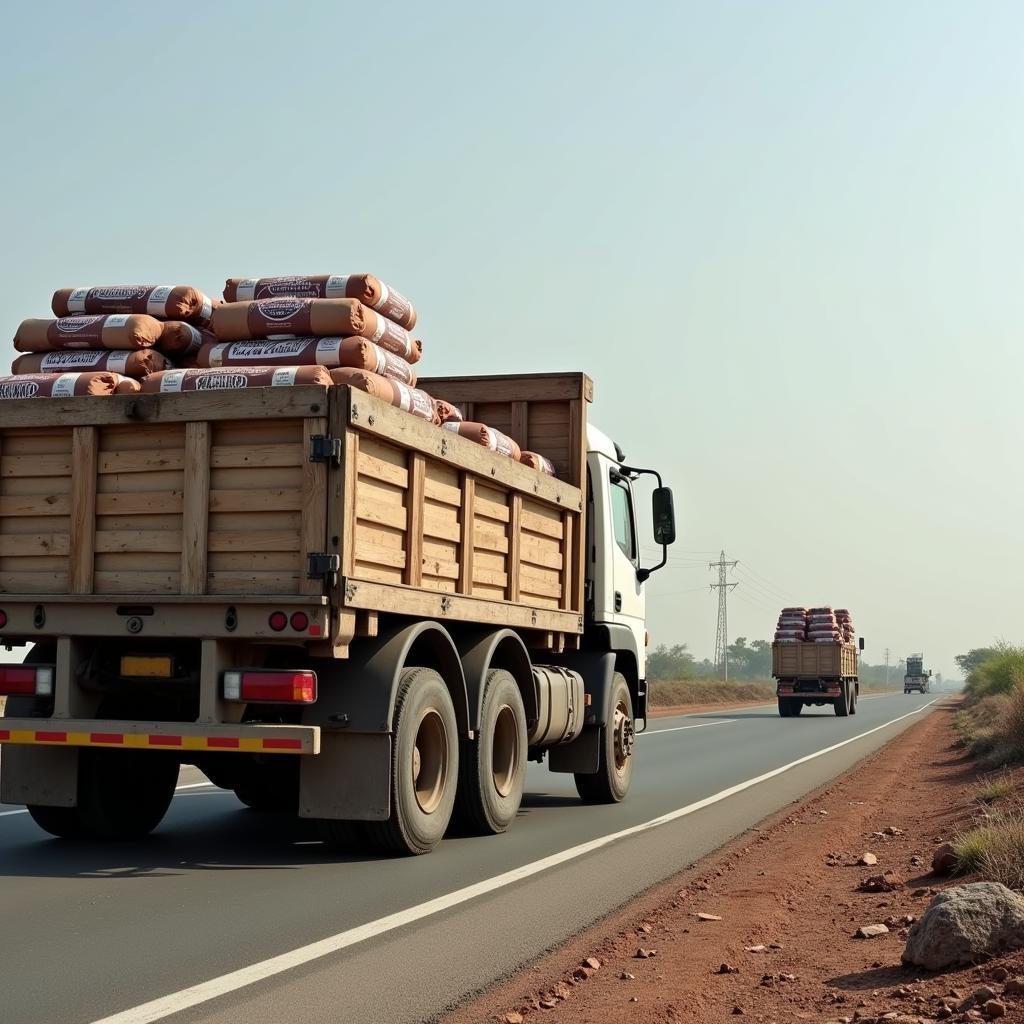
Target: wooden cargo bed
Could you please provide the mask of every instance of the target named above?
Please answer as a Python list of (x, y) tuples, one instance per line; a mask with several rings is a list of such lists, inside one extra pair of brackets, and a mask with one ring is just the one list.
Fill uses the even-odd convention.
[(783, 643), (772, 644), (772, 675), (778, 679), (833, 679), (856, 678), (858, 674), (858, 657), (856, 644), (848, 643), (813, 643), (809, 642)]
[[(331, 639), (342, 645), (355, 627), (372, 633), (378, 613), (514, 625), (552, 636), (582, 631), (586, 404), (591, 398), (591, 383), (582, 373), (499, 378), (455, 378), (424, 382), (430, 389), (552, 459), (561, 478), (551, 479), (347, 387), (274, 388), (175, 395), (0, 402), (0, 589), (6, 603), (144, 597), (150, 602), (288, 596), (331, 601)], [(337, 574), (314, 579), (308, 570), (311, 555), (337, 556)], [(340, 462), (310, 460), (313, 438), (332, 438)]]

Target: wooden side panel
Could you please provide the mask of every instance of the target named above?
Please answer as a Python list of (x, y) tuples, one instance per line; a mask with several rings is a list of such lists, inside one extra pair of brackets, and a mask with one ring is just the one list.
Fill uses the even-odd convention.
[[(211, 594), (250, 593), (299, 594), (307, 588), (305, 550), (312, 543), (322, 551), (326, 495), (325, 466), (316, 464), (321, 473), (310, 472), (307, 466), (308, 435), (323, 432), (323, 419), (313, 416), (307, 420), (296, 419), (227, 421), (210, 423), (209, 519), (207, 541), (206, 592)], [(306, 489), (311, 488), (311, 500), (306, 495)]]
[(73, 432), (71, 428), (34, 431), (8, 429), (0, 439), (0, 591), (11, 593), (66, 592), (69, 584), (70, 524)]
[(460, 547), (462, 539), (461, 512), (463, 497), (459, 472), (436, 461), (425, 459), (423, 497), (423, 539), (421, 587), (444, 593), (456, 593), (460, 558)]
[(354, 535), (352, 539), (352, 576), (385, 583), (403, 583), (406, 577), (409, 512), (408, 495), (409, 488), (408, 451), (398, 446), (388, 444), (372, 437), (362, 436), (360, 440), (356, 457), (356, 483), (354, 497)]
[(73, 594), (91, 594), (94, 587), (95, 525), (98, 450), (97, 428), (93, 426), (73, 427), (72, 452), (72, 474), (69, 543), (69, 589)]

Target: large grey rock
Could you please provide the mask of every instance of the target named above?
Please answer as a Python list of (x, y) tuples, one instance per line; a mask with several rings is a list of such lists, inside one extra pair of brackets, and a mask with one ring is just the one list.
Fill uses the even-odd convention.
[(935, 896), (924, 914), (911, 928), (902, 957), (904, 962), (933, 970), (940, 970), (950, 966), (973, 963), (994, 955), (1024, 947), (1024, 898), (1001, 884), (992, 882), (977, 882), (949, 888)]

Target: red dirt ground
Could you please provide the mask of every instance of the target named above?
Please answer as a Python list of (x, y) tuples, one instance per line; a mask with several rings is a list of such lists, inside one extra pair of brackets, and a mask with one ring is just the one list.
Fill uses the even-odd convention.
[[(934, 849), (978, 812), (973, 796), (980, 775), (954, 743), (951, 703), (914, 726), (838, 780), (645, 895), (624, 912), (595, 926), (561, 949), (444, 1018), (444, 1024), (518, 1023), (531, 1024), (640, 1024), (746, 1019), (759, 1022), (912, 1022), (942, 1019), (944, 1002), (954, 1006), (985, 983), (1000, 992), (996, 979), (1024, 974), (1024, 952), (978, 966), (933, 975), (900, 965), (905, 933), (899, 918), (921, 915), (935, 891), (955, 882), (929, 873)], [(906, 884), (892, 893), (861, 893), (859, 880), (888, 869), (898, 872)], [(891, 933), (871, 940), (855, 939), (856, 928), (889, 920)], [(1005, 1021), (1024, 1021), (1024, 1004), (1007, 997)], [(855, 866), (865, 850), (878, 856), (877, 868)], [(715, 914), (721, 921), (701, 921), (697, 913)], [(984, 1020), (957, 1012), (951, 1020)], [(648, 958), (637, 958), (640, 949), (657, 952)]]

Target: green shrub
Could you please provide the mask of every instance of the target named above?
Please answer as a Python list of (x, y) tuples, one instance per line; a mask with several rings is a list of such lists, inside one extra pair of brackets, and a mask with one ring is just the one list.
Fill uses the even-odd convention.
[(968, 677), (965, 690), (969, 701), (976, 701), (995, 694), (1007, 693), (1016, 688), (1024, 685), (1024, 648), (1007, 645), (1001, 645), (996, 652), (972, 670)]
[(1016, 788), (1009, 777), (1005, 776), (986, 783), (977, 789), (974, 794), (976, 800), (982, 803), (991, 804), (1006, 800), (1015, 794)]

